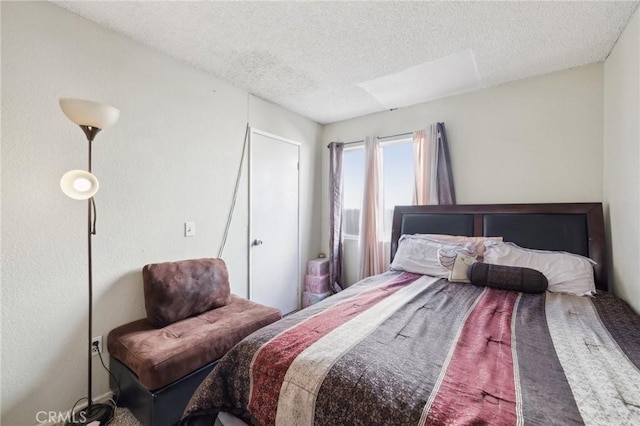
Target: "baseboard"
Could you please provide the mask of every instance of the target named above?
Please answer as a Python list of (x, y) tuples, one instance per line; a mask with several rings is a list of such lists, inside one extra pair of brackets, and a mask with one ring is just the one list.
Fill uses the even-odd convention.
[[(107, 403), (113, 396), (113, 391), (109, 391), (99, 396), (93, 398), (94, 403)], [(64, 422), (59, 422), (55, 422), (35, 423), (35, 426), (54, 426), (64, 424)], [(76, 412), (77, 412), (87, 407), (88, 404), (86, 400), (80, 404), (76, 405)], [(65, 414), (61, 417), (69, 418), (71, 414), (71, 409), (60, 413)]]

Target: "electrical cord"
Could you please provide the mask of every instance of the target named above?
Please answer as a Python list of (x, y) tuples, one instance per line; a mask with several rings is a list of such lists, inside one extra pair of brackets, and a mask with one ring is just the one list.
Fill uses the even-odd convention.
[[(109, 398), (108, 402), (112, 403), (111, 404), (112, 408), (109, 412), (110, 413), (110, 417), (104, 421), (101, 422), (100, 426), (104, 426), (108, 425), (113, 421), (117, 407), (117, 403), (119, 399), (122, 392), (120, 383), (115, 376), (109, 369), (105, 364), (98, 343), (94, 342), (92, 346), (96, 351), (99, 357), (101, 363), (103, 367), (109, 374), (113, 378), (116, 383), (118, 388), (118, 392), (114, 400), (114, 397)], [(83, 397), (78, 399), (71, 409), (71, 413), (75, 413), (76, 407), (80, 401), (84, 400), (88, 401), (88, 397)], [(87, 404), (91, 406), (92, 401)], [(77, 424), (75, 423), (67, 423), (70, 424)], [(99, 405), (105, 405), (103, 404), (96, 404)]]
[(115, 410), (116, 406), (121, 394), (121, 387), (119, 382), (113, 373), (106, 366), (103, 360), (101, 352), (97, 346), (98, 345), (95, 345), (97, 350), (98, 355), (101, 363), (103, 367), (109, 374), (114, 380), (116, 382), (118, 389), (118, 393), (115, 397), (115, 401), (112, 397), (110, 400), (113, 404)]
[(240, 162), (233, 195), (232, 202), (229, 213), (221, 245), (218, 254), (218, 258), (221, 258), (226, 242), (231, 223), (236, 202), (238, 197), (238, 193), (241, 175), (243, 166), (250, 128), (249, 123), (247, 122), (243, 144)]
[(86, 397), (81, 397), (76, 401), (72, 407), (71, 412), (71, 413), (75, 413), (75, 410), (78, 403), (83, 400), (88, 400), (88, 398)]

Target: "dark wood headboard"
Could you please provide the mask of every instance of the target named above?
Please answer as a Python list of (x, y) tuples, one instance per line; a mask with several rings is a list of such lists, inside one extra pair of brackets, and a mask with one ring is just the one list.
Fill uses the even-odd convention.
[(505, 240), (527, 248), (564, 251), (578, 254), (589, 257), (598, 263), (594, 267), (594, 276), (597, 289), (605, 291), (609, 290), (607, 279), (607, 261), (602, 203), (553, 203), (549, 204), (509, 204), (463, 205), (395, 206), (393, 221), (390, 257), (392, 261), (398, 246), (400, 235), (421, 233), (472, 236), (502, 236)]

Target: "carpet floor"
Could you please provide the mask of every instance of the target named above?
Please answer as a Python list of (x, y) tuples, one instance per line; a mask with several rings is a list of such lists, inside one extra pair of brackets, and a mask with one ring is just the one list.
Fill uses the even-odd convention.
[[(129, 410), (125, 408), (121, 407), (117, 407), (114, 417), (109, 425), (110, 426), (142, 426)], [(64, 423), (58, 423), (53, 426), (64, 426)]]
[(138, 421), (128, 409), (121, 407), (117, 407), (114, 418), (110, 424), (110, 426), (142, 426)]

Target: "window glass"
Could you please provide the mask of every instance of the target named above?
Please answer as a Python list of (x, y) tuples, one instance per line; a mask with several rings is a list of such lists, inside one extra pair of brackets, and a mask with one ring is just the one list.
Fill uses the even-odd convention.
[(383, 165), (382, 178), (383, 190), (384, 226), (384, 240), (390, 242), (394, 207), (398, 205), (411, 205), (413, 199), (414, 179), (413, 145), (410, 139), (382, 145)]
[[(407, 139), (383, 144), (381, 153), (383, 166), (382, 173), (384, 221), (384, 240), (389, 241), (391, 237), (391, 231), (394, 206), (399, 205), (412, 205), (414, 182), (413, 146), (411, 139)], [(364, 147), (360, 146), (346, 149), (343, 154), (343, 181), (344, 185), (343, 200), (343, 233), (345, 238), (357, 238), (359, 234), (360, 215), (364, 190), (364, 172), (365, 156)]]
[(355, 147), (357, 148), (345, 149), (343, 153), (343, 232), (344, 238), (357, 238), (359, 234), (360, 214), (363, 198), (365, 153), (363, 147)]

